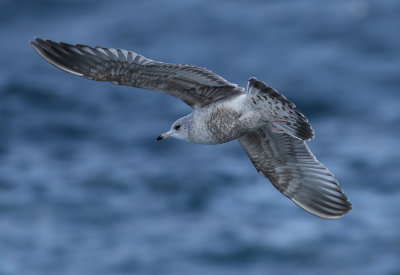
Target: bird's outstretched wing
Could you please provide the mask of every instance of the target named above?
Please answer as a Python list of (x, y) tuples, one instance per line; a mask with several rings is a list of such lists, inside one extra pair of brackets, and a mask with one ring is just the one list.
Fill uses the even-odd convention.
[(343, 192), (337, 181), (327, 168), (317, 161), (304, 142), (287, 134), (274, 133), (268, 125), (255, 131), (250, 132), (239, 138), (239, 141), (245, 150), (257, 170), (262, 176), (267, 177), (276, 188), (299, 206), (312, 214), (322, 218), (331, 219), (339, 218), (344, 214), (351, 210), (351, 204)]
[(75, 45), (36, 38), (29, 43), (46, 61), (63, 70), (72, 74), (99, 81), (109, 81), (117, 84), (126, 85), (161, 92), (175, 97), (181, 100), (193, 108), (206, 106), (211, 103), (244, 93), (244, 90), (229, 82), (221, 77), (206, 69), (189, 65), (184, 65), (170, 64), (151, 60), (133, 52), (124, 50), (100, 47), (93, 47), (77, 44)]

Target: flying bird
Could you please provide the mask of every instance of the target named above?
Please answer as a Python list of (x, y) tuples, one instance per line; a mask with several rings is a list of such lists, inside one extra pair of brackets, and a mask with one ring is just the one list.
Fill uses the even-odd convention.
[(229, 82), (220, 76), (204, 68), (190, 65), (170, 64), (152, 60), (131, 51), (102, 47), (92, 47), (80, 44), (74, 45), (35, 38), (30, 43), (37, 53), (54, 66), (69, 73), (98, 81), (107, 81), (117, 84), (161, 92), (179, 99), (194, 109), (190, 114), (176, 120), (168, 131), (160, 135), (156, 140), (161, 140), (171, 137), (185, 141), (202, 144), (221, 144), (237, 139), (246, 152), (259, 174), (267, 178), (282, 193), (303, 209), (318, 217), (335, 220), (353, 208), (332, 173), (314, 157), (305, 142), (313, 138), (314, 133), (306, 117), (297, 109), (295, 105), (274, 89), (253, 77), (249, 79), (247, 90)]

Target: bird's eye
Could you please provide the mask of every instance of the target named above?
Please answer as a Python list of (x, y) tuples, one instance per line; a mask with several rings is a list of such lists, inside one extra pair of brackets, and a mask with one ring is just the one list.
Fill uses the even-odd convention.
[(173, 128), (176, 130), (179, 130), (181, 127), (181, 125), (177, 125)]

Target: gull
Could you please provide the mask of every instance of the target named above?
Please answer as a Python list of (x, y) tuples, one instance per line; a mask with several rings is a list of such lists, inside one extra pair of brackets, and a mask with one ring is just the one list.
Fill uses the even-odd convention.
[(179, 99), (191, 107), (193, 111), (189, 114), (176, 120), (168, 131), (160, 135), (156, 140), (163, 140), (170, 137), (189, 142), (212, 145), (225, 143), (237, 139), (260, 175), (268, 179), (278, 190), (301, 208), (318, 217), (328, 219), (338, 219), (351, 210), (352, 206), (332, 173), (314, 157), (305, 142), (313, 138), (314, 133), (307, 119), (292, 102), (272, 88), (253, 77), (249, 79), (247, 90), (229, 82), (220, 76), (204, 68), (191, 65), (171, 64), (152, 60), (131, 51), (96, 46), (92, 47), (80, 44), (71, 44), (36, 38), (29, 42), (39, 55), (54, 66), (71, 74), (98, 81), (107, 81), (117, 84), (161, 92)]

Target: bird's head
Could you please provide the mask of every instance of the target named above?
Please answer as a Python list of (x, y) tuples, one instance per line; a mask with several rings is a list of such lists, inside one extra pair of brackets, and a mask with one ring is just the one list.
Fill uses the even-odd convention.
[(167, 138), (171, 137), (185, 141), (189, 141), (189, 135), (191, 120), (191, 115), (188, 115), (177, 120), (172, 124), (171, 128), (168, 132), (161, 134), (158, 138), (157, 136), (157, 140), (163, 140)]

